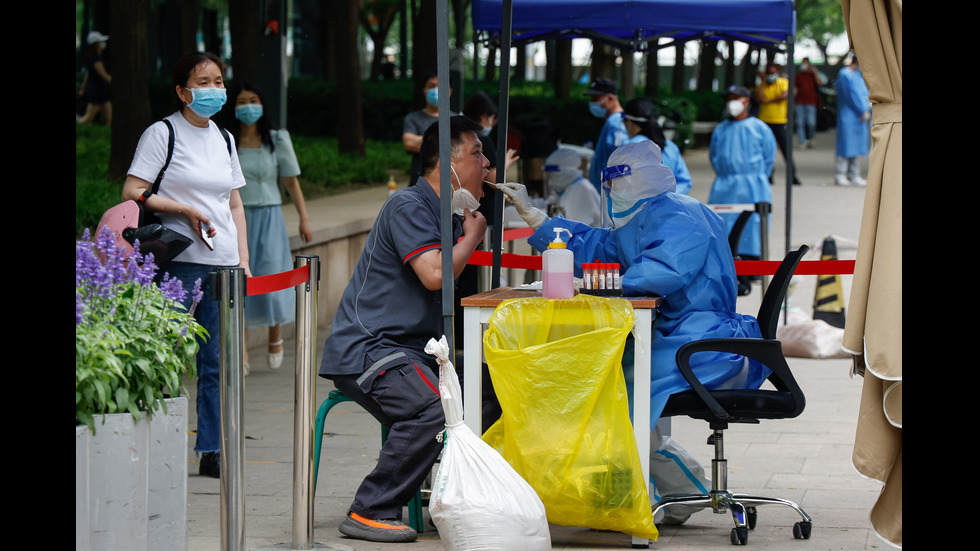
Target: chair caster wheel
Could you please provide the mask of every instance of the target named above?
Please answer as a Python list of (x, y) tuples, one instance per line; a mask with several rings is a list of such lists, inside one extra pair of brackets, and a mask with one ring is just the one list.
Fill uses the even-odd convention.
[(793, 534), (795, 539), (809, 539), (811, 535), (812, 523), (810, 522), (802, 521), (794, 524), (793, 530)]
[(748, 527), (734, 527), (731, 532), (731, 543), (734, 545), (744, 545), (747, 543), (748, 535)]

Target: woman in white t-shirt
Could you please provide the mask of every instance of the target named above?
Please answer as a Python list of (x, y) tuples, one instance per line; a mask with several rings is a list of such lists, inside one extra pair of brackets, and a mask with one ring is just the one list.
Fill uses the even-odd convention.
[[(150, 193), (154, 182), (166, 162), (169, 132), (164, 121), (153, 123), (141, 136), (123, 188), (123, 200), (144, 198), (146, 208), (157, 215), (164, 225), (191, 238), (192, 244), (163, 267), (157, 277), (162, 280), (166, 274), (181, 281), (187, 294), (183, 303), (189, 307), (196, 295), (201, 298), (194, 312), (195, 318), (209, 332), (197, 355), (197, 439), (194, 450), (201, 454), (199, 472), (206, 476), (220, 478), (220, 437), (219, 322), (217, 302), (210, 298), (208, 273), (220, 268), (241, 267), (250, 276), (244, 207), (238, 190), (245, 182), (232, 139), (209, 119), (220, 110), (226, 100), (221, 61), (213, 54), (197, 52), (183, 57), (175, 65), (173, 79), (178, 108), (167, 120), (172, 124), (175, 138), (172, 158), (156, 193)], [(202, 225), (214, 246), (208, 246), (200, 235)]]

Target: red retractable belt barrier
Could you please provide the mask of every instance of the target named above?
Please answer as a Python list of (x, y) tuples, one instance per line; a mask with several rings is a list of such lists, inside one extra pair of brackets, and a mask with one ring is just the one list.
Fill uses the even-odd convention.
[[(822, 260), (820, 261), (801, 261), (794, 274), (801, 275), (853, 274), (855, 261), (851, 260)], [(501, 268), (515, 268), (531, 270), (542, 270), (542, 257), (535, 255), (525, 255), (502, 253), (501, 258)], [(781, 262), (779, 261), (741, 261), (735, 261), (736, 273), (740, 275), (774, 275)], [(477, 250), (470, 257), (468, 264), (483, 266), (492, 266), (492, 252)]]
[(309, 280), (309, 274), (310, 270), (309, 266), (303, 266), (294, 270), (263, 276), (247, 277), (246, 284), (247, 291), (245, 296), (251, 296), (269, 293), (293, 287)]

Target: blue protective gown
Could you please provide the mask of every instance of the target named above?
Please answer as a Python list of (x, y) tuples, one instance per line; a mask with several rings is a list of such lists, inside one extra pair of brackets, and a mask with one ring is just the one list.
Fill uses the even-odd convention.
[[(559, 217), (552, 218), (527, 239), (539, 251), (545, 251), (556, 227), (567, 228), (572, 234), (566, 245), (574, 254), (576, 275), (581, 277), (581, 263), (595, 261), (620, 263), (621, 281), (625, 296), (662, 296), (664, 301), (653, 324), (652, 356), (651, 423), (656, 423), (670, 394), (691, 389), (675, 364), (676, 351), (685, 343), (704, 338), (761, 337), (756, 318), (735, 313), (736, 279), (733, 259), (727, 241), (727, 231), (720, 217), (698, 201), (688, 196), (668, 192), (653, 197), (624, 227), (599, 229)], [(692, 366), (696, 375), (710, 390), (728, 385), (738, 388), (758, 388), (769, 374), (769, 370), (756, 362), (745, 362), (743, 356), (704, 353), (692, 356)]]
[[(772, 130), (759, 119), (750, 116), (740, 121), (728, 119), (720, 123), (711, 135), (709, 156), (716, 175), (708, 200), (708, 204), (735, 204), (765, 202), (773, 202), (769, 178), (773, 169), (777, 145)], [(738, 252), (743, 255), (761, 256), (760, 218), (755, 213), (746, 225), (739, 243)], [(739, 213), (727, 213), (722, 215), (729, 232), (734, 225)]]
[(865, 156), (869, 154), (870, 133), (869, 122), (860, 120), (861, 115), (870, 110), (869, 92), (860, 69), (856, 70), (845, 68), (840, 71), (835, 82), (835, 88), (837, 93), (838, 111), (836, 138), (836, 153), (837, 157), (851, 158), (859, 156)]
[[(666, 140), (665, 144), (662, 150), (662, 163), (670, 169), (675, 177), (676, 187), (675, 192), (680, 194), (689, 195), (691, 189), (692, 179), (688, 168), (677, 145), (670, 140)], [(632, 138), (626, 143), (635, 143), (651, 139), (642, 134), (638, 134)]]
[(615, 149), (627, 143), (629, 139), (629, 135), (625, 127), (623, 112), (617, 112), (607, 117), (595, 146), (594, 154), (590, 162), (589, 171), (589, 179), (596, 188), (597, 192), (601, 192), (601, 181), (602, 171), (606, 166), (609, 157)]

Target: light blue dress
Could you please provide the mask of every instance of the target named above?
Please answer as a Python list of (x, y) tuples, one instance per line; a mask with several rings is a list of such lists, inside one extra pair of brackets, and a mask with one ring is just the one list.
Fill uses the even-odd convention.
[(860, 69), (854, 70), (845, 67), (839, 73), (835, 82), (835, 88), (837, 93), (838, 113), (836, 137), (836, 153), (837, 157), (851, 158), (859, 156), (865, 156), (869, 154), (870, 133), (869, 122), (861, 120), (862, 114), (870, 110), (869, 92)]
[[(777, 145), (772, 130), (759, 119), (751, 116), (739, 121), (728, 119), (720, 123), (712, 133), (709, 148), (709, 157), (716, 174), (708, 200), (708, 204), (735, 204), (765, 202), (772, 203), (772, 193), (769, 177), (773, 169)], [(738, 249), (740, 255), (761, 256), (760, 217), (755, 213), (744, 228)], [(721, 215), (729, 232), (734, 225), (739, 213), (726, 213)]]
[[(670, 140), (666, 140), (664, 148), (662, 150), (662, 163), (670, 169), (674, 175), (676, 184), (676, 188), (675, 192), (680, 194), (689, 195), (691, 189), (692, 179), (688, 168), (677, 145)], [(637, 134), (628, 141), (629, 144), (651, 139), (642, 134)]]
[[(281, 208), (282, 200), (279, 187), (279, 177), (299, 176), (300, 170), (288, 132), (284, 130), (273, 130), (271, 134), (275, 147), (274, 151), (266, 143), (259, 148), (239, 148), (238, 153), (246, 185), (239, 190), (245, 209), (250, 270), (253, 276), (273, 275), (294, 269), (286, 227)], [(246, 328), (267, 327), (293, 322), (295, 318), (295, 290), (284, 289), (276, 292), (250, 296), (245, 303), (245, 324)]]
[[(621, 282), (625, 296), (661, 296), (664, 300), (653, 326), (652, 356), (651, 423), (656, 423), (670, 394), (691, 389), (674, 363), (676, 352), (684, 344), (702, 338), (761, 337), (756, 318), (735, 313), (736, 279), (733, 259), (727, 241), (727, 231), (721, 218), (697, 200), (688, 196), (667, 192), (646, 200), (647, 204), (625, 225), (616, 229), (608, 228), (598, 229), (558, 216), (543, 224), (527, 241), (539, 251), (544, 251), (555, 234), (554, 227), (567, 228), (572, 234), (566, 245), (574, 254), (576, 275), (581, 277), (581, 263), (594, 261), (619, 263), (621, 267)], [(692, 369), (706, 387), (759, 388), (770, 370), (755, 362), (746, 362), (743, 356), (705, 353), (692, 356)]]
[(601, 195), (601, 183), (602, 170), (606, 168), (608, 159), (615, 149), (627, 143), (630, 138), (625, 126), (624, 112), (617, 112), (607, 117), (605, 121), (596, 145), (589, 167), (589, 179)]

